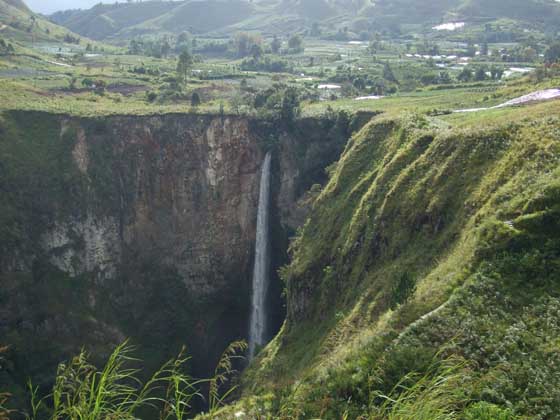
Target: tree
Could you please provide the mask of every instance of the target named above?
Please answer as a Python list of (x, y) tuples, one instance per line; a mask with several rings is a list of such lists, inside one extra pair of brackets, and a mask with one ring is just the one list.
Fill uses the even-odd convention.
[(190, 38), (190, 34), (187, 32), (183, 32), (178, 35), (175, 45), (175, 51), (180, 52), (181, 52), (186, 49), (189, 50), (191, 45)]
[(138, 55), (141, 54), (143, 48), (142, 41), (137, 41), (139, 40), (132, 39), (130, 42), (129, 46), (129, 50), (130, 54), (134, 55)]
[(483, 67), (478, 67), (476, 71), (474, 77), (476, 81), (483, 81), (487, 79), (486, 69)]
[(69, 89), (71, 90), (75, 90), (76, 88), (77, 78), (75, 77), (71, 77), (69, 80)]
[(7, 43), (4, 39), (0, 38), (0, 55), (6, 55), (13, 54), (15, 51), (13, 46), (11, 43)]
[(388, 81), (394, 83), (398, 83), (398, 82), (388, 62), (386, 62), (383, 69), (383, 78)]
[(536, 61), (538, 56), (537, 52), (534, 48), (530, 47), (527, 47), (522, 50), (522, 57), (523, 61), (528, 62), (532, 62)]
[(178, 60), (177, 69), (177, 75), (181, 78), (186, 85), (187, 81), (188, 73), (194, 62), (192, 55), (187, 50), (183, 50), (180, 55)]
[(557, 41), (550, 45), (547, 49), (545, 53), (545, 63), (550, 64), (552, 64), (560, 62), (560, 41)]
[(448, 72), (446, 71), (441, 71), (439, 74), (439, 83), (444, 84), (450, 84), (452, 81), (450, 76)]
[(84, 87), (88, 88), (92, 88), (94, 84), (94, 81), (92, 79), (88, 78), (84, 78), (81, 83)]
[(230, 106), (234, 113), (239, 115), (241, 111), (241, 107), (243, 106), (243, 98), (239, 93), (235, 93), (230, 99)]
[(253, 45), (262, 45), (262, 40), (259, 35), (252, 35), (248, 33), (244, 32), (240, 32), (235, 35), (234, 40), (234, 44), (237, 51), (237, 55), (240, 57), (244, 57), (250, 54), (252, 49)]
[(321, 34), (321, 29), (318, 22), (314, 22), (312, 25), (311, 32), (311, 36), (315, 37), (319, 37)]
[(288, 41), (288, 45), (289, 49), (294, 51), (297, 52), (302, 52), (303, 50), (303, 41), (302, 37), (298, 34), (295, 34), (290, 37)]
[(271, 49), (274, 54), (277, 54), (280, 50), (282, 45), (282, 41), (276, 36), (275, 35), (271, 43)]
[(469, 57), (474, 57), (476, 54), (476, 48), (473, 43), (469, 42), (467, 46), (467, 51), (466, 49), (465, 55)]
[(197, 93), (199, 92), (193, 92), (192, 96), (191, 97), (191, 105), (194, 107), (196, 107), (200, 105), (201, 103), (201, 99), (199, 94)]
[(255, 61), (259, 61), (263, 54), (263, 50), (261, 46), (258, 44), (253, 44), (250, 51), (251, 55)]
[(482, 43), (481, 48), (481, 56), (488, 56), (489, 49), (488, 42), (487, 43), (486, 41)]
[(299, 115), (300, 110), (299, 106), (300, 104), (298, 92), (295, 88), (287, 88), (284, 93), (282, 100), (281, 107), (281, 116), (283, 120), (290, 122), (294, 120), (297, 115)]
[(167, 39), (165, 39), (161, 42), (160, 47), (160, 55), (163, 57), (167, 57), (171, 50), (171, 47)]
[(459, 74), (457, 77), (458, 80), (462, 82), (468, 82), (472, 80), (473, 74), (471, 69), (467, 67), (465, 67)]
[(499, 66), (493, 66), (490, 68), (491, 78), (494, 80), (500, 80), (502, 77), (504, 73), (504, 68)]

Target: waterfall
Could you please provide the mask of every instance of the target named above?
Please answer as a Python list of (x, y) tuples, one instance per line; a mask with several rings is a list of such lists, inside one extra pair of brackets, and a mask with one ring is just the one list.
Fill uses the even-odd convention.
[(266, 299), (269, 281), (269, 216), (270, 182), (271, 154), (269, 151), (265, 157), (262, 167), (258, 207), (256, 231), (255, 256), (252, 283), (252, 303), (250, 324), (249, 347), (249, 360), (254, 357), (256, 347), (264, 345), (266, 340), (267, 319), (266, 306)]

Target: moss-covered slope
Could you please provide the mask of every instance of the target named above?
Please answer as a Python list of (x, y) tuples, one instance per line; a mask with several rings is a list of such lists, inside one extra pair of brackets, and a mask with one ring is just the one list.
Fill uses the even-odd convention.
[[(494, 410), (509, 418), (555, 418), (560, 409), (558, 353), (560, 340), (560, 120), (556, 117), (505, 118), (493, 126), (479, 127), (474, 119), (457, 130), (440, 121), (410, 115), (397, 119), (377, 118), (350, 141), (338, 165), (332, 169), (330, 181), (316, 200), (310, 217), (292, 247), (292, 263), (283, 270), (287, 290), (288, 318), (283, 329), (245, 376), (246, 397), (241, 403), (245, 410), (264, 409), (281, 418), (384, 418), (380, 394), (397, 394), (394, 388), (401, 380), (413, 384), (410, 372), (430, 375), (436, 362), (450, 359), (460, 360), (461, 381), (446, 391), (447, 418), (475, 418), (462, 413)], [(411, 400), (439, 402), (436, 391)]]

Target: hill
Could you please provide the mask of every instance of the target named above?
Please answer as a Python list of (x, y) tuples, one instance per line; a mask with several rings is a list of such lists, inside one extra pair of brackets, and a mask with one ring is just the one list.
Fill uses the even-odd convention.
[(357, 25), (382, 30), (391, 29), (400, 32), (408, 31), (407, 25), (424, 27), (451, 21), (464, 21), (477, 25), (505, 18), (516, 20), (526, 27), (536, 28), (552, 33), (560, 27), (560, 4), (553, 0), (515, 0), (511, 1), (501, 0), (436, 0), (428, 2), (416, 0), (380, 0), (375, 2), (368, 0), (355, 1), (345, 0), (296, 0), (248, 2), (244, 0), (227, 1), (219, 0), (200, 1), (196, 0), (169, 2), (155, 1), (106, 5), (100, 4), (88, 10), (75, 10), (55, 13), (51, 17), (52, 21), (83, 35), (96, 39), (115, 38), (125, 38), (142, 33), (176, 33), (187, 31), (199, 34), (225, 34), (240, 30), (255, 30), (267, 34), (308, 30), (313, 23), (323, 24), (330, 31), (345, 28), (352, 28)]
[(79, 42), (80, 36), (72, 32), (68, 29), (60, 26), (46, 19), (42, 16), (34, 13), (28, 8), (22, 0), (0, 0), (0, 37), (16, 41), (27, 42)]
[(94, 39), (119, 38), (150, 32), (162, 32), (179, 33), (183, 31), (190, 31), (194, 33), (203, 33), (221, 29), (250, 17), (252, 13), (252, 8), (249, 3), (243, 0), (226, 1), (218, 0), (203, 1), (171, 2), (154, 1), (126, 4), (100, 4), (88, 10), (74, 10), (55, 13), (51, 16), (51, 20), (83, 35)]
[(51, 21), (64, 26), (83, 35), (96, 39), (101, 39), (114, 36), (120, 31), (124, 29), (141, 23), (165, 14), (178, 6), (173, 2), (149, 1), (148, 2), (125, 4), (99, 4), (88, 10), (72, 10), (54, 13), (51, 17)]

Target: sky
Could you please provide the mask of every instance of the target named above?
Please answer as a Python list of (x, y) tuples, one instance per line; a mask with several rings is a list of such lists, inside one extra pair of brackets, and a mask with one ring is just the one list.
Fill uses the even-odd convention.
[[(39, 13), (48, 14), (53, 13), (60, 10), (75, 9), (81, 8), (84, 9), (89, 8), (96, 4), (100, 3), (100, 0), (24, 0), (27, 5), (34, 11)], [(109, 0), (104, 0), (101, 2), (108, 3), (115, 1)]]

